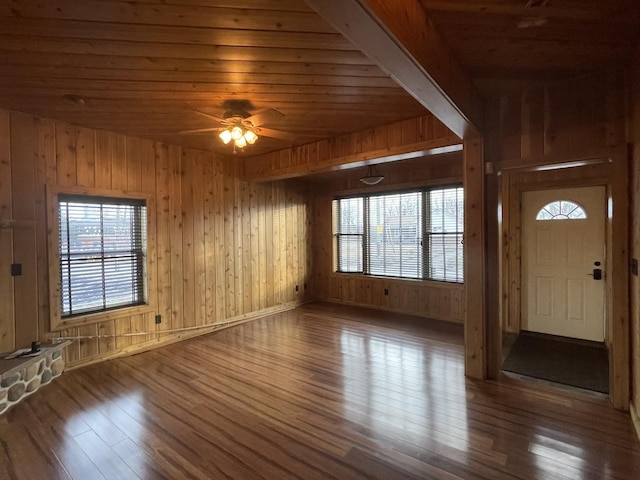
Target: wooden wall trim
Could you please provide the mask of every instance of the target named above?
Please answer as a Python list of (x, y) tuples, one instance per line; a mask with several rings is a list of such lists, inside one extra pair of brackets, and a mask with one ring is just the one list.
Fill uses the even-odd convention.
[[(39, 333), (38, 318), (38, 303), (33, 301), (31, 290), (36, 289), (36, 297), (43, 286), (37, 283), (36, 232), (35, 228), (13, 230), (13, 252), (14, 262), (23, 265), (23, 275), (14, 278), (14, 290), (15, 340), (22, 345), (28, 344), (37, 338)], [(33, 142), (34, 127), (31, 115), (17, 114), (12, 116), (10, 132), (12, 200), (13, 208), (13, 219), (20, 221), (35, 221), (36, 217), (35, 201), (27, 202), (23, 201), (24, 197), (36, 199), (36, 174), (34, 162), (27, 161), (34, 157), (35, 148)]]
[(613, 404), (616, 408), (625, 410), (629, 409), (631, 391), (630, 378), (630, 336), (629, 269), (630, 262), (629, 249), (629, 209), (629, 159), (627, 146), (625, 145), (613, 154), (612, 175), (610, 186), (610, 201), (611, 209), (609, 213), (611, 238), (611, 293), (609, 297), (610, 312), (609, 317), (612, 348), (611, 353), (610, 376), (611, 380), (610, 396)]
[(559, 156), (554, 154), (535, 157), (522, 158), (510, 161), (509, 160), (500, 162), (497, 166), (497, 171), (502, 172), (519, 171), (517, 172), (554, 170), (566, 168), (574, 168), (605, 163), (611, 163), (611, 157), (612, 147), (607, 147), (594, 151), (593, 150), (588, 154), (583, 156), (576, 152), (572, 152), (570, 155), (564, 154)]
[(311, 174), (359, 167), (363, 165), (397, 161), (460, 150), (461, 140), (432, 115), (427, 115), (364, 131), (277, 151), (262, 155), (241, 159), (244, 179), (250, 181), (262, 181), (298, 177)]
[[(627, 79), (627, 90), (629, 103), (628, 116), (627, 120), (629, 127), (627, 131), (631, 149), (630, 188), (630, 202), (631, 206), (630, 213), (631, 222), (630, 227), (630, 258), (638, 260), (640, 256), (640, 40), (636, 47), (632, 63)], [(630, 307), (631, 345), (631, 366), (632, 416), (637, 433), (640, 439), (640, 279), (638, 275), (631, 274), (629, 278)]]
[(498, 216), (501, 209), (501, 181), (502, 177), (493, 172), (485, 175), (485, 188), (486, 232), (486, 256), (485, 275), (486, 287), (485, 292), (486, 310), (487, 374), (488, 378), (495, 379), (499, 378), (502, 365), (502, 323), (500, 285), (501, 279), (501, 245), (500, 226), (503, 219)]
[(486, 242), (485, 227), (486, 211), (484, 187), (485, 183), (485, 170), (482, 137), (471, 140), (464, 139), (464, 187), (465, 191), (464, 220), (465, 298), (465, 374), (471, 378), (482, 379), (487, 377), (486, 338), (487, 329), (486, 312)]
[[(14, 220), (13, 216), (11, 175), (10, 120), (8, 112), (0, 110), (0, 222), (7, 225)], [(14, 302), (0, 301), (0, 318), (5, 320), (0, 322), (0, 351), (8, 351), (13, 348), (15, 336), (15, 325)], [(13, 261), (13, 230), (8, 228), (0, 228), (0, 254), (0, 271), (9, 272)], [(0, 299), (14, 297), (14, 277), (5, 274), (0, 276)]]

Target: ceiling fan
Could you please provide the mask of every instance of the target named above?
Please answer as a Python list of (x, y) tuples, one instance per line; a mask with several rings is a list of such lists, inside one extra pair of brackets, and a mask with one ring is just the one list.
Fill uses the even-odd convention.
[(196, 113), (218, 122), (218, 126), (180, 131), (179, 134), (190, 134), (210, 132), (217, 132), (224, 144), (232, 143), (235, 153), (237, 148), (241, 149), (256, 142), (260, 136), (270, 137), (285, 140), (291, 143), (297, 138), (290, 133), (264, 127), (263, 124), (285, 117), (282, 113), (274, 109), (262, 109), (252, 114), (248, 112), (254, 108), (248, 100), (227, 100), (221, 105), (225, 110), (222, 118), (199, 110), (192, 110)]

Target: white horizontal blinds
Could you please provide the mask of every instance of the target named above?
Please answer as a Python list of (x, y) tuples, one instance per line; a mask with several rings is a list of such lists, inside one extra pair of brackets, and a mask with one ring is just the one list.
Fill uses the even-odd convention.
[(363, 250), (364, 228), (364, 200), (361, 196), (352, 198), (346, 198), (334, 201), (334, 214), (336, 234), (338, 257), (338, 266), (337, 270), (340, 272), (363, 272)]
[(436, 280), (463, 282), (463, 233), (464, 217), (463, 213), (464, 195), (462, 187), (428, 190), (427, 203), (427, 213), (428, 217), (426, 230), (428, 255), (428, 272), (427, 277)]
[(422, 249), (422, 192), (408, 192), (396, 194), (372, 196), (367, 198), (367, 208), (365, 217), (368, 221), (367, 237), (365, 242), (367, 255), (366, 262), (368, 274), (377, 275), (412, 278), (421, 278), (423, 274), (422, 269), (423, 260)]
[(66, 317), (144, 303), (144, 283), (146, 224), (146, 211), (144, 201), (68, 195), (59, 195), (59, 230), (62, 316)]
[(462, 186), (401, 192), (390, 194), (378, 194), (338, 199), (333, 202), (334, 233), (336, 241), (337, 260), (336, 271), (343, 272), (406, 278), (428, 279), (463, 283), (463, 253), (464, 195)]

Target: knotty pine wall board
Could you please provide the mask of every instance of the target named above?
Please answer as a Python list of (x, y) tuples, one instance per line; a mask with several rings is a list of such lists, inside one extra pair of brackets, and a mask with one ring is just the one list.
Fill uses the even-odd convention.
[[(311, 264), (308, 235), (310, 208), (303, 190), (291, 182), (269, 182), (253, 185), (239, 179), (237, 158), (222, 158), (208, 152), (188, 149), (106, 131), (89, 129), (0, 109), (0, 213), (2, 218), (26, 222), (26, 228), (0, 229), (0, 270), (8, 271), (10, 264), (19, 260), (23, 265), (23, 277), (0, 278), (0, 351), (23, 347), (35, 339), (45, 340), (50, 336), (106, 336), (99, 338), (77, 340), (66, 352), (68, 365), (75, 366), (141, 350), (185, 335), (161, 335), (163, 331), (188, 327), (211, 326), (232, 319), (241, 319), (290, 307), (306, 299), (303, 285), (307, 283)], [(75, 324), (56, 332), (50, 329), (49, 280), (49, 257), (47, 249), (46, 187), (79, 187), (136, 192), (148, 195), (148, 270), (149, 310), (122, 317), (115, 315), (97, 323)], [(120, 336), (137, 332), (152, 332), (149, 336)], [(162, 315), (162, 324), (155, 325), (155, 313)]]

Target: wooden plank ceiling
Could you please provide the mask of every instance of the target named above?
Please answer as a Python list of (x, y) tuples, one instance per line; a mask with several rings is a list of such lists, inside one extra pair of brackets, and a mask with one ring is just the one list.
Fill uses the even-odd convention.
[(640, 39), (640, 2), (636, 0), (603, 0), (599, 1), (565, 0), (419, 0), (438, 30), (483, 93), (488, 94), (507, 88), (577, 76), (600, 70), (620, 67), (628, 63)]
[[(199, 114), (196, 110), (222, 117), (226, 100), (249, 100), (249, 114), (262, 109), (276, 109), (285, 116), (272, 118), (263, 126), (291, 133), (297, 145), (424, 114), (424, 108), (305, 4), (303, 0), (139, 0), (134, 2), (114, 0), (0, 0), (0, 106), (92, 127), (159, 139), (167, 142), (231, 153), (231, 146), (224, 147), (214, 133), (176, 134), (184, 130), (219, 126), (216, 121)], [(246, 151), (255, 154), (287, 147), (292, 141), (263, 137)]]
[[(246, 154), (257, 154), (385, 124), (422, 114), (425, 110), (379, 68), (301, 0), (136, 0), (0, 0), (0, 106), (82, 125), (162, 140), (170, 143), (231, 153), (230, 147), (222, 147), (214, 133), (177, 134), (184, 130), (219, 126), (197, 110), (222, 117), (226, 100), (248, 100), (250, 114), (263, 109), (276, 109), (285, 116), (271, 118), (263, 126), (293, 134), (289, 140), (262, 137)], [(628, 61), (638, 41), (640, 9), (636, 0), (614, 0), (587, 2), (576, 0), (414, 0), (421, 3), (458, 60), (483, 92), (490, 93), (496, 88), (530, 81), (564, 78), (606, 68), (615, 68)]]

